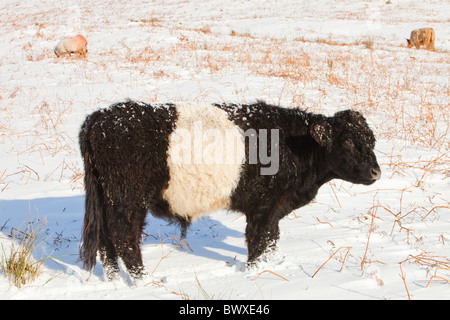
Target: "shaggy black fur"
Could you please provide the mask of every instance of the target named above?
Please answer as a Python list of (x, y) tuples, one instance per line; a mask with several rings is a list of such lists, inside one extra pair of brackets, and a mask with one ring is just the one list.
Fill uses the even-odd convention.
[(108, 278), (113, 278), (118, 270), (117, 257), (121, 257), (132, 275), (139, 277), (143, 269), (142, 259), (139, 244), (146, 215), (149, 210), (156, 216), (176, 220), (182, 224), (188, 223), (179, 217), (175, 217), (170, 211), (168, 204), (162, 197), (162, 191), (168, 187), (169, 171), (166, 161), (169, 135), (173, 131), (177, 117), (175, 106), (171, 104), (154, 106), (128, 101), (113, 105), (107, 109), (97, 111), (87, 117), (80, 132), (80, 145), (85, 167), (85, 184), (86, 192), (83, 240), (80, 255), (86, 269), (91, 269), (95, 264), (97, 250), (101, 255), (102, 262), (107, 272)]
[[(79, 254), (87, 270), (95, 265), (96, 255), (99, 250), (108, 278), (113, 278), (118, 271), (117, 258), (121, 257), (131, 275), (138, 278), (143, 274), (143, 266), (139, 243), (147, 210), (156, 216), (172, 220), (181, 224), (183, 234), (190, 222), (172, 213), (167, 202), (162, 197), (163, 191), (167, 188), (170, 177), (167, 161), (169, 137), (176, 125), (177, 117), (176, 105), (152, 105), (128, 101), (95, 112), (87, 118), (80, 131), (80, 145), (85, 167), (86, 209), (83, 232), (83, 243)], [(341, 111), (331, 117), (310, 113), (297, 109), (281, 108), (259, 102), (249, 105), (224, 104), (215, 106), (227, 112), (230, 119), (243, 130), (252, 129), (279, 129), (279, 171), (274, 175), (260, 175), (261, 164), (244, 163), (238, 185), (231, 196), (231, 209), (245, 213), (247, 219), (246, 238), (248, 249), (248, 265), (254, 264), (262, 254), (274, 248), (279, 237), (278, 221), (290, 212), (310, 202), (323, 184), (335, 178), (346, 180), (354, 183), (369, 184), (380, 178), (381, 172), (373, 152), (375, 138), (362, 115), (354, 111)]]
[(265, 252), (275, 249), (279, 234), (278, 222), (293, 210), (308, 204), (316, 195), (320, 187), (325, 183), (335, 178), (346, 180), (354, 183), (369, 184), (380, 178), (381, 172), (374, 153), (375, 138), (362, 115), (358, 112), (349, 110), (340, 112), (329, 118), (319, 114), (307, 113), (298, 109), (287, 109), (268, 105), (262, 102), (251, 105), (217, 105), (228, 112), (230, 118), (244, 130), (249, 128), (268, 129), (275, 128), (280, 129), (279, 170), (276, 175), (259, 175), (261, 163), (252, 165), (246, 164), (239, 184), (233, 193), (231, 209), (245, 213), (247, 219), (246, 238), (248, 249), (248, 264), (253, 264)]

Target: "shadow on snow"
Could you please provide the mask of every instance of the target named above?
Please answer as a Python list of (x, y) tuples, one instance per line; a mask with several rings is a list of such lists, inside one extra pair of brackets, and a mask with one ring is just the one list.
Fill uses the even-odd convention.
[[(68, 197), (43, 198), (27, 200), (0, 200), (0, 231), (3, 235), (20, 234), (26, 229), (26, 224), (31, 221), (38, 226), (41, 221), (45, 221), (42, 230), (44, 232), (42, 244), (35, 250), (34, 254), (37, 259), (50, 256), (52, 258), (45, 263), (46, 267), (57, 270), (64, 270), (71, 273), (75, 272), (80, 273), (79, 277), (87, 276), (87, 273), (81, 273), (82, 263), (78, 260), (82, 226), (84, 215), (84, 195)], [(246, 255), (247, 251), (245, 247), (243, 232), (230, 229), (219, 221), (207, 216), (191, 224), (185, 240), (190, 249), (188, 254), (192, 254), (210, 259), (231, 263), (235, 260), (237, 255)], [(160, 245), (176, 247), (180, 240), (180, 230), (178, 226), (148, 214), (143, 236), (142, 251), (146, 252), (146, 247), (153, 247)], [(147, 272), (161, 257), (159, 252), (152, 261), (148, 261), (148, 255), (144, 255), (144, 263), (147, 267)], [(230, 237), (235, 238), (242, 238), (242, 247), (228, 244), (224, 240)], [(102, 269), (101, 264), (98, 260), (93, 274), (102, 278)], [(187, 251), (181, 248), (178, 250)]]

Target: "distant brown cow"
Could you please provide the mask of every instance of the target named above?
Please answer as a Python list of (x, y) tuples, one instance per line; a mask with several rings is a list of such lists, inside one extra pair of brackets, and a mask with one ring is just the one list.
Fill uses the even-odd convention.
[(80, 55), (84, 55), (87, 51), (87, 42), (85, 38), (81, 35), (77, 35), (77, 36), (69, 38), (65, 38), (60, 41), (55, 48), (54, 53), (55, 53), (57, 57), (59, 57), (64, 54), (67, 54), (76, 53)]
[(423, 45), (428, 49), (434, 50), (435, 34), (433, 28), (420, 28), (422, 29), (417, 29), (412, 31), (410, 37), (410, 39), (406, 39), (407, 41), (408, 48), (410, 48), (415, 45), (416, 49)]

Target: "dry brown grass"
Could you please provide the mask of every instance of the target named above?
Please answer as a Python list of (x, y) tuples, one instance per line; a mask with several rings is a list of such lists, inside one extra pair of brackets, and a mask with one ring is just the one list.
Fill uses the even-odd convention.
[(41, 222), (26, 221), (23, 230), (14, 228), (11, 229), (11, 234), (9, 234), (12, 240), (10, 250), (5, 250), (2, 245), (1, 269), (4, 275), (9, 281), (11, 285), (14, 285), (19, 288), (32, 282), (38, 278), (41, 272), (41, 267), (48, 258), (42, 258), (37, 260), (33, 257), (34, 251), (45, 239), (43, 238), (45, 234), (46, 220), (39, 221)]
[(319, 271), (332, 259), (342, 250), (347, 250), (344, 256), (345, 257), (338, 257), (337, 260), (341, 262), (341, 267), (339, 271), (342, 271), (344, 264), (349, 253), (352, 248), (353, 247), (348, 247), (344, 246), (346, 247), (340, 247), (330, 255), (330, 256), (314, 273), (311, 277), (314, 278)]
[(289, 282), (290, 281), (286, 278), (270, 270), (265, 270), (261, 272), (253, 279), (251, 280), (254, 281), (259, 278), (262, 274), (267, 273), (269, 273), (278, 277), (284, 280), (285, 281)]
[[(137, 48), (122, 47), (101, 52), (95, 58), (88, 55), (85, 62), (75, 58), (55, 60), (56, 65), (70, 62), (96, 65), (102, 81), (114, 83), (113, 71), (125, 68), (151, 80), (184, 80), (187, 74), (194, 79), (209, 76), (213, 82), (228, 74), (237, 74), (265, 79), (269, 82), (283, 80), (283, 86), (273, 98), (275, 102), (289, 107), (298, 106), (318, 112), (344, 108), (352, 108), (362, 111), (374, 128), (377, 138), (385, 147), (376, 150), (382, 159), (381, 163), (386, 179), (399, 179), (413, 182), (401, 189), (389, 189), (400, 196), (397, 204), (379, 197), (369, 210), (365, 221), (367, 240), (360, 250), (353, 245), (344, 244), (334, 249), (313, 275), (314, 278), (330, 261), (338, 262), (341, 271), (353, 255), (363, 273), (371, 263), (384, 263), (371, 256), (371, 240), (381, 216), (388, 227), (387, 235), (405, 234), (407, 244), (415, 237), (413, 222), (435, 223), (443, 213), (449, 212), (450, 204), (445, 194), (420, 205), (406, 197), (416, 188), (426, 191), (427, 184), (435, 179), (446, 179), (450, 178), (449, 131), (450, 115), (447, 108), (450, 95), (449, 87), (435, 82), (434, 76), (443, 76), (448, 70), (448, 57), (439, 52), (428, 52), (426, 58), (409, 53), (405, 54), (400, 47), (389, 47), (385, 50), (379, 50), (370, 38), (351, 43), (344, 43), (329, 39), (308, 40), (303, 38), (292, 40), (278, 39), (234, 32), (225, 36), (215, 34), (213, 26), (205, 25), (198, 28), (188, 28), (171, 24), (158, 18), (151, 17), (132, 21), (139, 23), (145, 31), (164, 31), (179, 40), (164, 46), (150, 44)], [(24, 86), (14, 86), (8, 89), (0, 88), (0, 143), (11, 145), (19, 160), (37, 155), (42, 164), (58, 156), (64, 156), (44, 172), (31, 165), (0, 169), (0, 192), (8, 189), (10, 180), (14, 180), (26, 185), (33, 179), (40, 182), (55, 180), (71, 184), (74, 188), (82, 185), (83, 172), (80, 164), (68, 160), (76, 154), (77, 140), (66, 130), (67, 118), (72, 111), (70, 105), (55, 104), (54, 101), (30, 102), (29, 114), (32, 124), (24, 129), (13, 125), (16, 115), (13, 105), (31, 95)], [(408, 292), (406, 266), (428, 267), (427, 286), (435, 282), (448, 282), (448, 258), (425, 253), (411, 256), (400, 262), (401, 277)], [(27, 41), (23, 46), (25, 61), (37, 63), (54, 58), (51, 50), (40, 52), (33, 49), (33, 40)], [(187, 244), (178, 239), (171, 239), (175, 246), (168, 251), (162, 250), (161, 257), (151, 274), (177, 249), (189, 249)], [(338, 207), (342, 207), (338, 192), (346, 191), (353, 197), (352, 191), (348, 191), (333, 182), (331, 186), (332, 197)], [(47, 40), (49, 25), (37, 25), (36, 40)], [(167, 97), (149, 89), (148, 101), (158, 101)], [(94, 110), (108, 98), (93, 97), (89, 107)], [(92, 75), (85, 71), (77, 74), (81, 81), (92, 80)], [(235, 84), (237, 93), (245, 99), (245, 93)], [(269, 273), (288, 280), (268, 269), (258, 275)], [(18, 29), (27, 27), (26, 23), (16, 21)], [(441, 233), (440, 244), (449, 245)], [(385, 191), (374, 189), (366, 192), (375, 194)], [(318, 95), (311, 99), (308, 95), (311, 91)], [(320, 224), (334, 225), (316, 218)], [(414, 157), (414, 150), (418, 150), (420, 157)]]
[[(186, 251), (187, 252), (192, 252), (192, 250), (187, 242), (179, 237), (174, 236), (164, 240), (163, 239), (160, 235), (161, 256), (160, 260), (157, 263), (155, 267), (151, 273), (152, 276), (163, 261), (164, 260), (168, 258), (174, 251), (182, 249)], [(167, 242), (165, 241), (169, 241), (175, 244), (173, 248), (172, 248), (167, 252), (164, 251), (164, 242)]]
[(439, 283), (450, 284), (450, 278), (449, 274), (450, 270), (450, 260), (448, 257), (438, 256), (431, 252), (423, 252), (417, 255), (409, 255), (406, 259), (399, 263), (400, 272), (400, 276), (402, 280), (409, 300), (411, 300), (411, 295), (407, 285), (407, 281), (406, 272), (403, 271), (403, 267), (408, 264), (413, 264), (425, 269), (428, 279), (422, 280), (418, 280), (422, 282), (426, 282), (427, 289), (431, 283), (435, 282)]

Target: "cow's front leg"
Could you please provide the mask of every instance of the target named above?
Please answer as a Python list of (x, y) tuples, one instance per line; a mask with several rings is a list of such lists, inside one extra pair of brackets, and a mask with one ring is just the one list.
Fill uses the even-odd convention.
[(278, 224), (279, 220), (259, 215), (247, 217), (246, 238), (248, 252), (247, 267), (253, 267), (261, 260), (262, 255), (271, 253), (276, 250), (279, 237), (279, 228)]

